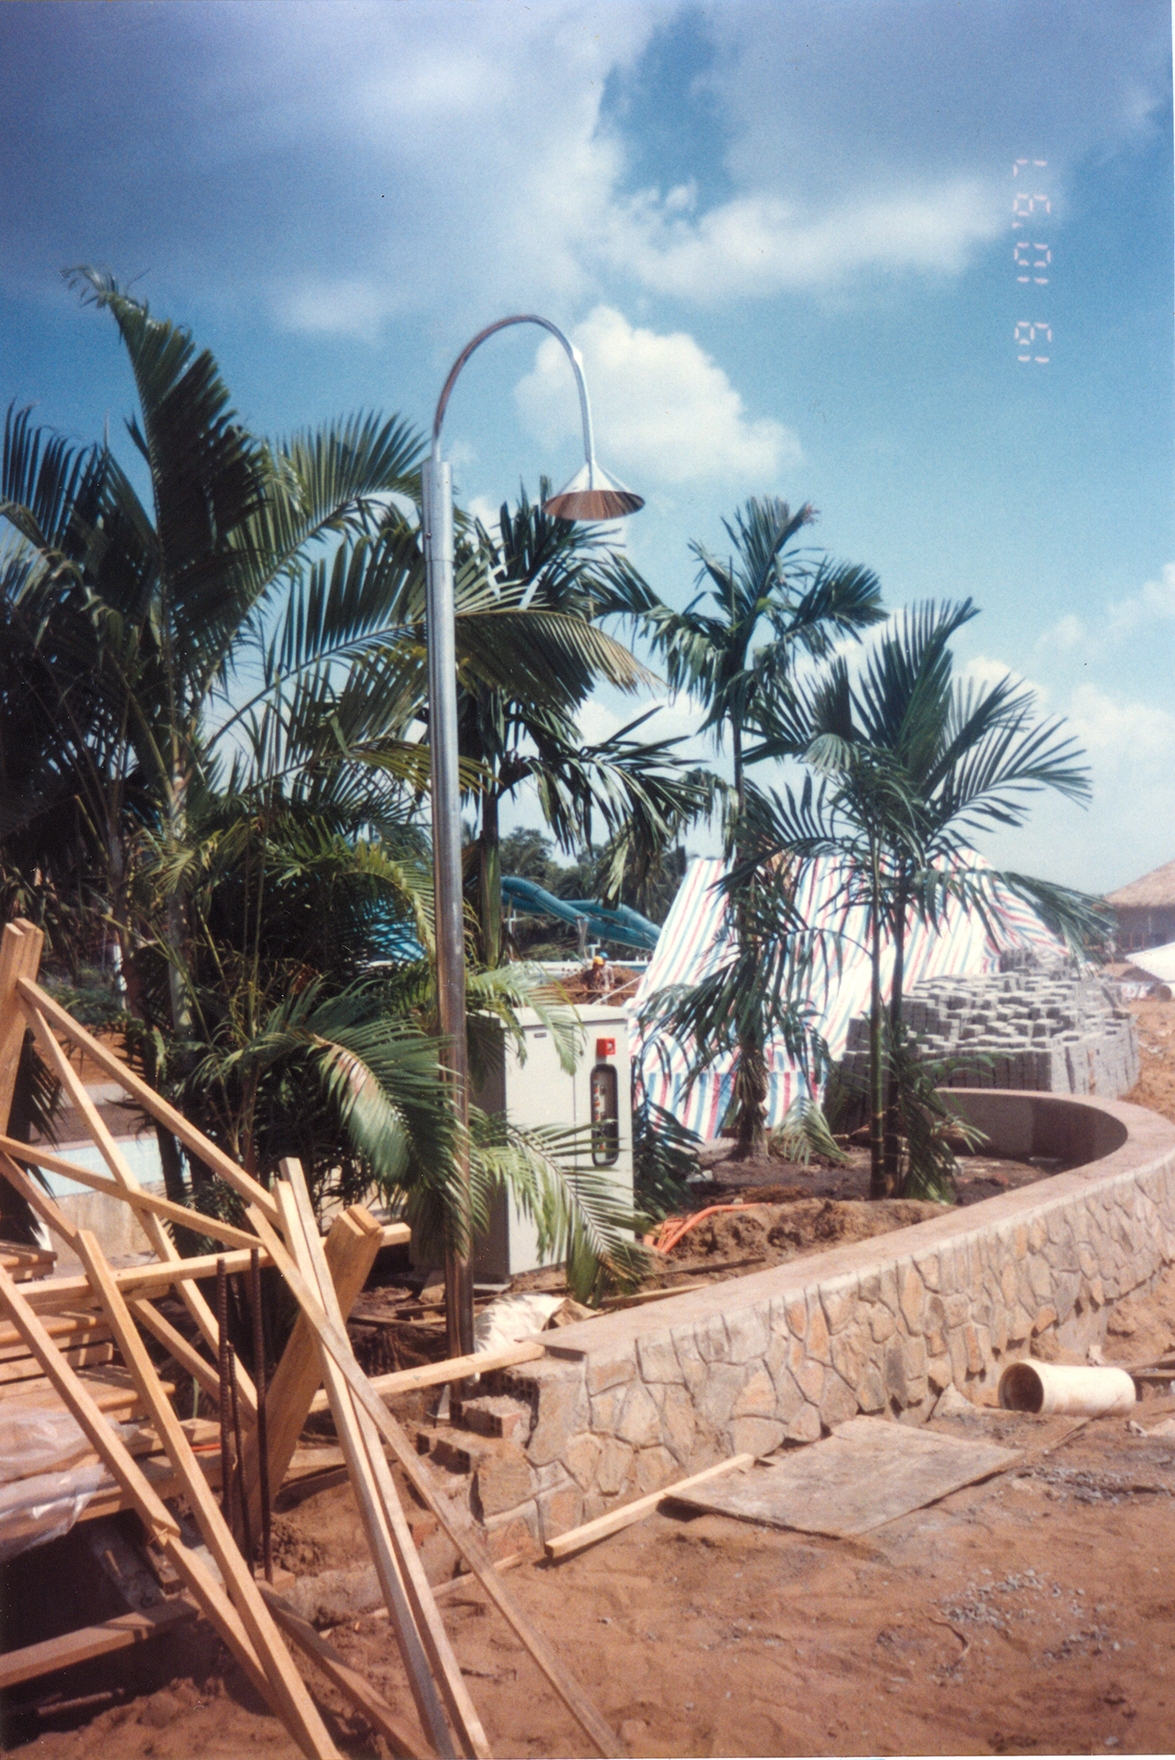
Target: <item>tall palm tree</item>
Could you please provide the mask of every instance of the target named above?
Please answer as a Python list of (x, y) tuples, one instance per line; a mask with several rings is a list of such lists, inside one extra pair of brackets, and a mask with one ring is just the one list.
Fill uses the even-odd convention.
[[(0, 510), (14, 537), (2, 559), (5, 608), (20, 653), (5, 656), (4, 710), (35, 706), (37, 740), (0, 774), (0, 810), (25, 836), (16, 875), (64, 873), (53, 845), (55, 788), (92, 830), (93, 898), (119, 935), (130, 989), (129, 1049), (232, 1151), (266, 1172), (293, 1122), (323, 1176), (376, 1175), (390, 1188), (415, 1166), (443, 1221), (446, 1156), (437, 1111), (436, 1049), (427, 1005), (430, 903), (414, 816), (427, 776), (427, 752), (414, 729), (425, 702), (424, 579), (418, 532), (391, 497), (415, 497), (417, 441), (402, 423), (362, 417), (266, 446), (240, 428), (213, 357), (103, 276), (81, 270), (72, 277), (87, 300), (112, 314), (133, 367), (140, 409), (127, 428), (145, 463), (151, 493), (144, 503), (108, 448), (74, 451), (13, 416), (6, 428)], [(468, 677), (502, 690), (521, 679), (536, 697), (548, 670), (557, 614), (494, 594), (475, 567), (460, 600), (459, 660)], [(552, 1239), (616, 1246), (601, 1195), (558, 1181), (558, 1157), (518, 1142), (487, 1148), (490, 1166), (518, 1173)], [(618, 666), (624, 650), (577, 619), (571, 650), (588, 677), (604, 652)], [(166, 1132), (159, 1143), (171, 1195), (185, 1198), (183, 1161)], [(396, 977), (372, 978), (365, 968), (389, 953)], [(190, 1168), (207, 1202), (218, 1194)]]
[[(569, 854), (592, 842), (594, 819), (602, 823), (609, 837), (624, 839), (623, 869), (640, 872), (708, 802), (706, 782), (675, 759), (671, 741), (649, 742), (632, 738), (645, 716), (598, 745), (584, 741), (577, 718), (599, 682), (629, 692), (653, 680), (629, 649), (600, 627), (604, 618), (632, 614), (634, 607), (607, 543), (591, 529), (544, 513), (549, 486), (544, 480), (537, 505), (523, 492), (515, 509), (503, 503), (495, 537), (479, 525), (457, 568), (459, 614), (465, 573), (484, 582), (497, 597), (501, 615), (525, 607), (526, 617), (509, 619), (526, 645), (529, 665), (515, 665), (508, 685), (499, 685), (470, 665), (463, 670), (459, 711), (462, 753), (477, 770), (479, 817), (476, 858), (482, 959), (487, 967), (497, 966), (503, 952), (499, 807), (524, 784), (532, 783), (555, 843)], [(605, 891), (617, 881), (610, 867), (604, 878)]]
[[(749, 499), (725, 525), (732, 548), (722, 559), (695, 542), (690, 548), (700, 564), (699, 584), (705, 587), (683, 612), (653, 604), (642, 613), (643, 625), (664, 661), (670, 685), (695, 697), (706, 710), (701, 727), (721, 745), (728, 740), (733, 766), (733, 792), (727, 823), (727, 855), (736, 870), (745, 868), (744, 833), (748, 802), (746, 767), (763, 752), (792, 696), (796, 663), (802, 658), (824, 660), (837, 640), (852, 636), (884, 617), (877, 577), (865, 567), (835, 563), (794, 549), (794, 540), (817, 518), (809, 503), (794, 512), (780, 498)], [(760, 985), (740, 1003), (735, 1080), (736, 1155), (745, 1157), (760, 1150), (765, 1142), (766, 1054), (769, 1024), (753, 996), (766, 996), (768, 986)], [(756, 924), (760, 915), (753, 867), (733, 901), (737, 943), (744, 977), (767, 962)]]
[[(841, 868), (843, 900), (865, 906), (871, 957), (870, 1066), (871, 1196), (882, 1197), (898, 1188), (905, 947), (912, 923), (938, 927), (951, 899), (997, 929), (1002, 893), (1026, 901), (1044, 923), (1078, 949), (1103, 925), (1095, 901), (1069, 888), (976, 863), (974, 839), (982, 831), (1024, 824), (1033, 797), (1046, 790), (1083, 804), (1091, 795), (1087, 767), (1060, 719), (1041, 719), (1033, 690), (1008, 674), (989, 686), (955, 678), (950, 642), (978, 613), (971, 600), (956, 605), (927, 603), (912, 609), (878, 642), (854, 681), (842, 657), (817, 682), (797, 692), (775, 737), (763, 743), (764, 756), (801, 756), (823, 780), (821, 789), (772, 796), (761, 819), (758, 860), (786, 855), (796, 865), (820, 856)], [(892, 987), (888, 1010), (882, 1006), (882, 949), (893, 947)]]

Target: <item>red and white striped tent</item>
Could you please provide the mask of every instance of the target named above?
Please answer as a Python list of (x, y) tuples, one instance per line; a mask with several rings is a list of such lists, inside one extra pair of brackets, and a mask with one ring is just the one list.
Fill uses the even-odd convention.
[[(696, 984), (731, 955), (732, 935), (726, 899), (720, 888), (725, 866), (718, 858), (698, 858), (691, 864), (660, 934), (654, 953), (632, 1004), (633, 1072), (652, 1100), (704, 1138), (717, 1137), (731, 1099), (734, 1056), (721, 1057), (688, 1089), (689, 1046), (642, 1034), (639, 1016), (644, 1004), (657, 993), (672, 986)], [(937, 931), (914, 922), (907, 934), (905, 988), (934, 977), (987, 975), (999, 970), (1001, 952), (1027, 950), (1052, 963), (1065, 949), (1022, 901), (1005, 893), (1000, 898), (998, 939), (990, 935), (977, 915), (949, 900)], [(865, 939), (865, 908), (843, 906), (843, 870), (829, 860), (811, 864), (800, 884), (796, 901), (806, 923), (832, 930), (841, 944), (841, 966), (831, 972), (825, 993), (814, 997), (816, 1023), (835, 1061), (844, 1054), (850, 1020), (869, 1009), (870, 965)], [(780, 1042), (768, 1046), (767, 1127), (778, 1128), (795, 1096), (806, 1089), (803, 1076)], [(893, 965), (892, 947), (884, 948), (882, 959), (882, 988), (888, 997)], [(976, 855), (975, 866), (989, 866)]]

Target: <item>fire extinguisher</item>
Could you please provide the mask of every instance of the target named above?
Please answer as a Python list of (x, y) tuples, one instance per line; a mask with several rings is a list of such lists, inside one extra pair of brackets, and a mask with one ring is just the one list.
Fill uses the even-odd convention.
[(614, 1165), (620, 1156), (618, 1069), (607, 1059), (615, 1057), (616, 1043), (614, 1039), (599, 1038), (596, 1042), (596, 1063), (591, 1072), (590, 1084), (591, 1139), (593, 1164), (599, 1168)]

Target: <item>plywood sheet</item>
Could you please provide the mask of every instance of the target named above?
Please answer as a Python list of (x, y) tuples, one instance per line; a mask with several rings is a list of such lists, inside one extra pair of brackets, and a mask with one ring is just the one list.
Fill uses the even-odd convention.
[(773, 1526), (843, 1538), (863, 1534), (1012, 1464), (1019, 1454), (983, 1439), (963, 1439), (876, 1418), (857, 1417), (836, 1428), (829, 1438), (728, 1480), (719, 1480), (680, 1495), (679, 1501), (694, 1508)]

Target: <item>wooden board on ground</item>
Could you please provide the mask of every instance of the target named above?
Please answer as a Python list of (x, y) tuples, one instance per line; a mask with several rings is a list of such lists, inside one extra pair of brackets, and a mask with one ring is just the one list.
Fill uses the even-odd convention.
[(841, 1538), (857, 1536), (940, 1499), (951, 1492), (1008, 1467), (1020, 1454), (982, 1439), (959, 1439), (882, 1419), (857, 1417), (837, 1427), (827, 1439), (729, 1480), (721, 1480), (675, 1495), (689, 1507), (773, 1526)]

